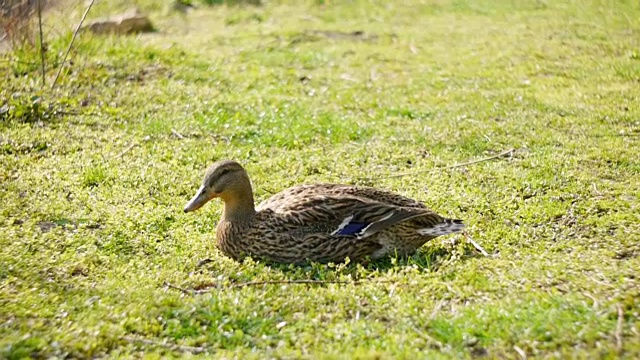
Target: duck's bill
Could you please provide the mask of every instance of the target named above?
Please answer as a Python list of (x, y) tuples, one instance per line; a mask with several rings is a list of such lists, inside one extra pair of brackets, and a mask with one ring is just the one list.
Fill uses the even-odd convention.
[(184, 208), (184, 213), (194, 211), (198, 209), (211, 199), (204, 186), (201, 186), (198, 190), (195, 196), (188, 202)]

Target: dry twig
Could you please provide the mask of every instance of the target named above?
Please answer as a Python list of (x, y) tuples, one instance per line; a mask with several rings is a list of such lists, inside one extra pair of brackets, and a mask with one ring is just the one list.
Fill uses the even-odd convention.
[(171, 131), (172, 134), (176, 136), (176, 137), (180, 139), (184, 139), (185, 137), (176, 130), (172, 128)]
[(134, 148), (138, 143), (133, 143), (123, 151), (117, 155), (116, 154), (115, 158), (119, 158), (123, 156)]
[(41, 65), (42, 85), (43, 87), (46, 85), (45, 74), (45, 49), (43, 37), (42, 20), (42, 0), (38, 0), (38, 14), (39, 36), (40, 47)]
[(443, 344), (439, 341), (434, 338), (427, 333), (419, 329), (417, 326), (413, 325), (412, 327), (415, 333), (417, 334), (425, 340), (426, 340), (428, 344), (433, 346), (438, 349), (442, 349), (443, 348)]
[(444, 169), (451, 169), (475, 164), (492, 160), (512, 154), (515, 150), (516, 149), (512, 148), (510, 149), (495, 155), (488, 157), (476, 160), (444, 167)]
[(640, 135), (640, 133), (619, 133), (617, 134), (601, 134), (593, 135), (590, 137), (639, 137)]
[(208, 352), (207, 348), (182, 345), (171, 343), (165, 341), (161, 342), (137, 337), (129, 336), (125, 336), (121, 338), (126, 341), (134, 343), (138, 342), (146, 345), (150, 345), (162, 347), (175, 351), (197, 354)]
[[(123, 156), (130, 151), (135, 147), (140, 144), (139, 142), (135, 142), (133, 143), (123, 151), (117, 155), (116, 154), (115, 158), (119, 158)], [(148, 135), (143, 138), (143, 141), (147, 141), (150, 140), (150, 136)]]
[(353, 284), (355, 285), (359, 283), (359, 281), (349, 281), (327, 280), (280, 280), (258, 281), (254, 281), (235, 284), (230, 287), (235, 288), (241, 288), (251, 286), (255, 286), (277, 284)]
[(622, 306), (618, 304), (617, 307), (617, 314), (618, 314), (616, 330), (615, 329), (616, 348), (619, 354), (623, 351), (623, 336), (624, 316), (624, 312)]
[(595, 311), (598, 308), (599, 304), (597, 299), (592, 295), (586, 292), (582, 292), (583, 295), (588, 298), (592, 301), (592, 307)]
[(70, 51), (80, 29), (89, 12), (95, 1), (96, 0), (91, 0), (86, 10), (76, 28), (74, 32), (71, 40), (65, 54), (63, 59), (62, 64), (58, 69), (58, 71), (51, 87), (51, 90), (53, 90), (58, 80), (67, 58)]
[[(230, 285), (227, 289), (234, 289), (252, 286), (270, 285), (279, 284), (310, 284), (314, 285), (337, 284), (350, 284), (357, 285), (361, 283), (361, 281), (350, 281), (328, 280), (318, 280), (305, 279), (301, 280), (278, 280), (254, 281), (239, 283)], [(180, 287), (164, 281), (163, 285), (169, 288), (174, 289), (186, 294), (192, 295), (208, 293), (216, 289), (222, 289), (216, 285), (198, 290)], [(393, 281), (387, 280), (379, 280), (375, 283), (388, 283)]]
[(414, 175), (424, 173), (432, 172), (441, 170), (445, 170), (463, 167), (479, 163), (489, 161), (506, 156), (512, 154), (516, 149), (512, 148), (498, 154), (488, 157), (472, 161), (461, 163), (443, 167), (439, 167), (427, 170), (421, 171), (410, 172), (379, 177), (371, 178), (364, 178), (360, 180), (368, 180), (366, 181), (381, 179), (397, 178), (401, 177)]
[(445, 299), (441, 299), (436, 305), (432, 311), (429, 318), (430, 320), (434, 320), (440, 310), (441, 310), (445, 303)]
[(488, 257), (490, 256), (481, 246), (470, 237), (466, 231), (462, 231), (464, 232), (462, 233), (466, 240), (473, 245), (475, 249), (479, 251), (483, 256)]
[[(11, 58), (9, 59), (0, 59), (0, 62), (5, 63), (16, 63), (28, 65), (37, 65), (40, 63), (38, 62), (24, 61), (16, 59)], [(61, 65), (59, 64), (64, 64), (61, 62), (54, 62), (56, 63), (52, 63), (52, 67), (55, 67)], [(3, 39), (0, 39), (0, 41), (1, 43)]]
[(192, 290), (180, 287), (176, 285), (174, 285), (168, 282), (164, 282), (163, 285), (169, 288), (177, 290), (185, 294), (190, 295), (196, 290)]
[(526, 352), (521, 348), (516, 345), (513, 346), (514, 349), (518, 354), (522, 360), (526, 360), (527, 358)]

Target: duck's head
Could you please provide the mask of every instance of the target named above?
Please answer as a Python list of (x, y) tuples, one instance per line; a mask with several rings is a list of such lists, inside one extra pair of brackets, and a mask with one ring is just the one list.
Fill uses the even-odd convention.
[(219, 197), (228, 205), (234, 206), (239, 205), (246, 205), (249, 200), (251, 204), (251, 210), (253, 210), (253, 197), (250, 182), (247, 174), (243, 167), (237, 162), (229, 160), (223, 160), (217, 162), (210, 166), (207, 170), (201, 186), (193, 197), (185, 206), (184, 212), (189, 212), (197, 210), (210, 200)]

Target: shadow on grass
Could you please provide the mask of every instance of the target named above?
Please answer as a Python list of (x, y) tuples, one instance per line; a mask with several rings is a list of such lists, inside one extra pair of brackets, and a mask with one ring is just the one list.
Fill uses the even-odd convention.
[[(465, 261), (479, 255), (472, 245), (464, 241), (445, 241), (428, 244), (412, 255), (403, 257), (393, 256), (377, 260), (357, 263), (346, 261), (342, 263), (331, 263), (327, 264), (311, 262), (303, 265), (284, 264), (259, 260), (247, 259), (237, 265), (243, 270), (235, 272), (237, 276), (230, 276), (228, 284), (221, 286), (227, 286), (239, 288), (247, 284), (252, 285), (284, 283), (301, 283), (311, 285), (321, 285), (333, 283), (342, 283), (359, 282), (378, 279), (386, 281), (389, 276), (407, 271), (415, 271), (427, 273), (431, 273), (439, 271), (441, 267), (451, 263)], [(212, 265), (213, 261), (209, 260), (204, 263), (212, 263), (211, 267), (203, 265), (199, 270), (205, 275), (210, 274), (215, 275), (218, 265)]]

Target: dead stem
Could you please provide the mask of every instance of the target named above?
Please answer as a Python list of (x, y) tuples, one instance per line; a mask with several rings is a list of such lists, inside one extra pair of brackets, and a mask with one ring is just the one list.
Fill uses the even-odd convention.
[(148, 339), (130, 336), (125, 336), (121, 339), (133, 343), (139, 343), (167, 348), (171, 350), (176, 351), (195, 354), (198, 354), (207, 352), (207, 349), (203, 347), (198, 347), (182, 345), (167, 342), (166, 340), (161, 342)]
[(616, 330), (615, 329), (616, 348), (618, 352), (618, 353), (622, 353), (623, 349), (623, 337), (624, 315), (624, 311), (622, 306), (618, 304), (617, 307), (617, 314), (618, 314)]
[(399, 177), (410, 176), (418, 174), (431, 172), (448, 169), (452, 169), (471, 165), (492, 160), (512, 154), (516, 149), (512, 148), (498, 154), (488, 157), (480, 159), (462, 163), (452, 165), (443, 167), (439, 167), (427, 170), (421, 171), (410, 172), (379, 177), (371, 178), (362, 178), (359, 180), (368, 181), (382, 179), (397, 178)]
[[(341, 284), (345, 285), (350, 284), (357, 285), (363, 282), (359, 281), (350, 281), (328, 280), (318, 280), (304, 279), (302, 280), (279, 280), (253, 281), (234, 284), (227, 287), (227, 289), (234, 289), (255, 286), (281, 284), (310, 284), (314, 285), (337, 284)], [(216, 289), (223, 289), (215, 285), (206, 288), (195, 290), (197, 289), (190, 289), (177, 286), (164, 281), (163, 285), (169, 288), (177, 290), (185, 294), (194, 295), (208, 293)], [(388, 283), (393, 282), (390, 280), (379, 280), (374, 283)]]
[(52, 82), (51, 90), (54, 89), (58, 80), (67, 58), (70, 51), (80, 29), (89, 12), (95, 1), (96, 0), (91, 0), (84, 14), (74, 32), (71, 40), (65, 54), (63, 59), (62, 64), (59, 68), (53, 83)]
[(463, 233), (462, 233), (466, 240), (473, 245), (475, 249), (479, 251), (483, 256), (487, 257), (491, 256), (484, 250), (485, 249), (478, 244), (478, 243), (473, 240), (465, 230)]

